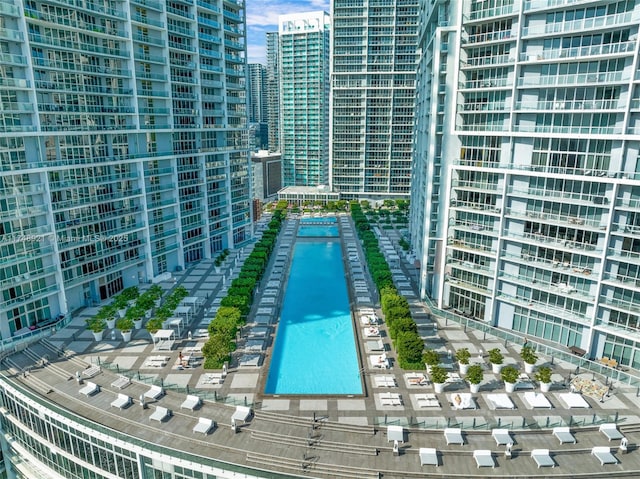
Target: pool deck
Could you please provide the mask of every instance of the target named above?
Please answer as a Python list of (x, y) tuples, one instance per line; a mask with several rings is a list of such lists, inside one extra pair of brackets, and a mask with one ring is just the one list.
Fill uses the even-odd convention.
[[(239, 365), (240, 358), (260, 357), (259, 364), (267, 364), (286, 279), (288, 256), (285, 249), (293, 243), (296, 220), (286, 221), (250, 316), (262, 322), (245, 326), (241, 332), (240, 347), (221, 382), (203, 369), (195, 351), (207, 339), (195, 337), (211, 317), (250, 248), (234, 252), (218, 273), (210, 259), (173, 274), (175, 281), (160, 283), (166, 291), (180, 284), (205, 301), (168, 351), (156, 351), (146, 330), (134, 331), (132, 342), (124, 343), (107, 331), (104, 340), (96, 343), (84, 323), (99, 308), (88, 308), (78, 313), (70, 325), (46, 341), (12, 355), (3, 365), (4, 373), (49, 401), (105, 426), (167, 447), (293, 477), (332, 478), (341, 477), (362, 478), (461, 477), (480, 476), (525, 477), (584, 476), (638, 477), (640, 473), (640, 420), (637, 413), (640, 402), (635, 389), (616, 384), (603, 398), (584, 395), (588, 409), (568, 409), (560, 396), (569, 392), (569, 377), (576, 371), (573, 365), (556, 360), (552, 366), (557, 382), (546, 396), (554, 408), (533, 410), (523, 398), (529, 384), (509, 395), (515, 409), (493, 409), (488, 395), (505, 392), (501, 380), (491, 372), (485, 352), (497, 346), (505, 353), (505, 364), (520, 364), (519, 347), (473, 331), (465, 332), (461, 326), (431, 314), (416, 296), (416, 269), (404, 259), (393, 270), (398, 289), (406, 295), (426, 346), (441, 352), (452, 374), (458, 369), (447, 353), (466, 346), (472, 353), (472, 361), (486, 366), (480, 392), (473, 395), (477, 409), (455, 409), (451, 394), (469, 393), (469, 386), (453, 377), (443, 393), (434, 395), (432, 384), (420, 385), (397, 366), (384, 323), (379, 325), (380, 338), (368, 338), (356, 314), (354, 325), (360, 350), (365, 395), (350, 397), (278, 397), (262, 395), (267, 366)], [(363, 256), (350, 219), (340, 220), (353, 310), (372, 307), (380, 314), (373, 285), (362, 262), (348, 259), (355, 249), (361, 261)], [(617, 415), (619, 428), (629, 440), (628, 455), (618, 451), (620, 440), (609, 441), (597, 427)], [(381, 339), (391, 368), (381, 369), (369, 363), (366, 342)], [(235, 405), (251, 405), (255, 415), (235, 433), (230, 426)], [(511, 429), (514, 442), (510, 459), (505, 456), (505, 446), (497, 445), (490, 432), (493, 428)], [(162, 380), (167, 394), (142, 406), (138, 399), (149, 387), (149, 382)], [(578, 443), (561, 445), (552, 435), (551, 427), (570, 424)], [(595, 446), (610, 446), (619, 463), (602, 466), (590, 451)], [(557, 467), (539, 469), (531, 456), (532, 449), (549, 449)], [(212, 419), (219, 425), (210, 435), (196, 435), (191, 431), (200, 416)], [(447, 445), (443, 432), (444, 427), (462, 427), (465, 445)], [(438, 467), (420, 465), (418, 450), (426, 447), (438, 449)], [(473, 450), (491, 450), (497, 467), (477, 467)], [(158, 405), (173, 410), (173, 416), (163, 424), (148, 419)], [(205, 403), (194, 411), (180, 408), (188, 393), (201, 396)], [(388, 426), (402, 426), (402, 441), (395, 450), (387, 435)], [(119, 393), (130, 396), (135, 403), (122, 410), (109, 406)], [(101, 386), (101, 391), (89, 397), (78, 393), (90, 380)], [(124, 385), (118, 381), (120, 372), (133, 373), (133, 382)], [(609, 380), (589, 374), (579, 379), (599, 384)], [(191, 353), (194, 360), (180, 364), (178, 355)], [(393, 231), (381, 231), (396, 245)], [(92, 364), (94, 377), (84, 374)], [(550, 364), (549, 357), (538, 362)]]

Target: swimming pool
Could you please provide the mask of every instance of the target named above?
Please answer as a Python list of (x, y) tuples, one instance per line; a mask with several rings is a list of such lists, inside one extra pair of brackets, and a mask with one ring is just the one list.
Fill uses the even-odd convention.
[(355, 346), (355, 340), (351, 317), (340, 242), (336, 241), (305, 241), (295, 243), (285, 296), (265, 389), (266, 394), (335, 395), (362, 394), (362, 386), (359, 373), (360, 369)]

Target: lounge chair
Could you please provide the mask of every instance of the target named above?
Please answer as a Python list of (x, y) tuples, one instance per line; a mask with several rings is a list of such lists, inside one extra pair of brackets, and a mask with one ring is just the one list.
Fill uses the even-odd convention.
[(82, 371), (82, 375), (88, 378), (90, 378), (100, 373), (101, 371), (101, 367), (97, 365), (93, 365), (89, 367)]
[(551, 457), (548, 449), (533, 449), (531, 452), (531, 456), (537, 464), (538, 468), (543, 467), (555, 467), (555, 462)]
[(462, 434), (461, 428), (444, 428), (444, 434), (447, 445), (454, 444), (464, 445), (465, 443)]
[(238, 421), (247, 422), (252, 415), (252, 409), (246, 406), (236, 406), (235, 411), (232, 416), (232, 421)]
[(470, 393), (457, 393), (449, 395), (449, 402), (453, 409), (459, 410), (466, 409), (477, 409), (477, 405), (475, 400)]
[(387, 428), (387, 442), (396, 441), (404, 443), (405, 435), (403, 426), (389, 425)]
[(150, 420), (155, 420), (159, 422), (163, 422), (166, 419), (171, 416), (171, 412), (168, 408), (158, 406), (154, 412), (150, 417)]
[(164, 389), (161, 387), (156, 385), (152, 385), (150, 389), (145, 392), (144, 395), (145, 398), (157, 400), (158, 399), (164, 395)]
[(420, 462), (421, 466), (426, 465), (433, 465), (437, 467), (439, 466), (438, 456), (437, 455), (437, 450), (434, 448), (420, 448), (419, 451)]
[(606, 464), (617, 464), (618, 462), (611, 452), (609, 447), (605, 446), (603, 447), (593, 447), (591, 453), (593, 455), (599, 460), (602, 466)]
[(375, 376), (374, 378), (376, 387), (380, 388), (381, 387), (396, 387), (397, 385), (394, 377), (390, 376)]
[(478, 468), (483, 467), (490, 467), (495, 468), (495, 462), (493, 458), (492, 454), (490, 450), (473, 450), (473, 456), (476, 461)]
[(193, 429), (193, 433), (201, 433), (206, 435), (215, 427), (215, 423), (212, 419), (204, 418), (200, 417), (197, 422)]
[(396, 393), (381, 393), (380, 396), (381, 405), (386, 406), (402, 406), (402, 400), (400, 395)]
[(515, 409), (515, 405), (511, 399), (507, 394), (503, 393), (496, 394), (487, 394), (485, 398), (487, 402), (492, 409)]
[(131, 379), (126, 376), (122, 375), (120, 375), (115, 381), (111, 383), (111, 386), (118, 389), (122, 389), (129, 385), (131, 383)]
[(508, 429), (492, 429), (492, 437), (495, 439), (498, 446), (502, 445), (506, 445), (514, 442), (512, 438)]
[(132, 403), (132, 399), (128, 395), (122, 394), (118, 394), (117, 398), (113, 401), (112, 400), (111, 405), (112, 407), (116, 407), (120, 409), (123, 409), (127, 407)]
[(185, 400), (181, 405), (181, 409), (189, 409), (193, 411), (194, 410), (199, 406), (201, 405), (201, 400), (198, 396), (192, 395), (187, 395), (186, 399)]
[(607, 437), (609, 441), (614, 440), (622, 439), (624, 437), (622, 433), (618, 430), (616, 423), (606, 423), (600, 425), (599, 430), (601, 432)]
[(440, 403), (436, 395), (432, 393), (426, 394), (416, 394), (415, 397), (418, 407), (422, 408), (423, 407), (440, 407)]
[(523, 397), (524, 401), (532, 408), (552, 408), (551, 404), (544, 394), (535, 392), (524, 392)]
[(577, 442), (576, 439), (571, 432), (569, 427), (555, 427), (553, 430), (553, 435), (558, 438), (560, 444), (571, 443), (575, 444)]
[(85, 386), (79, 390), (79, 393), (84, 395), (88, 397), (100, 391), (100, 387), (96, 384), (92, 382), (87, 382)]
[(559, 395), (560, 399), (564, 402), (567, 408), (588, 408), (590, 407), (587, 401), (580, 394), (576, 393), (563, 393)]

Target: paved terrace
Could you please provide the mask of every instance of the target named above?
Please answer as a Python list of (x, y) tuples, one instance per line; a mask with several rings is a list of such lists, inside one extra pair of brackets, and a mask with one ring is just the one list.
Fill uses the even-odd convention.
[[(48, 401), (107, 427), (170, 448), (252, 468), (269, 470), (286, 476), (324, 478), (349, 477), (356, 478), (467, 477), (471, 476), (536, 477), (544, 476), (637, 477), (640, 473), (640, 420), (636, 414), (640, 402), (635, 389), (609, 383), (608, 378), (579, 373), (574, 365), (553, 360), (555, 384), (547, 396), (552, 409), (533, 409), (523, 398), (533, 384), (522, 383), (516, 392), (509, 395), (515, 409), (496, 409), (490, 395), (505, 392), (501, 382), (491, 372), (485, 352), (497, 346), (505, 353), (505, 364), (520, 364), (518, 346), (433, 316), (415, 296), (415, 273), (402, 258), (394, 267), (394, 278), (399, 289), (408, 297), (426, 346), (441, 351), (451, 372), (458, 371), (448, 353), (464, 346), (472, 350), (473, 361), (487, 366), (480, 393), (472, 395), (477, 409), (455, 409), (453, 394), (470, 392), (467, 384), (453, 380), (435, 400), (424, 401), (434, 390), (430, 383), (421, 384), (396, 365), (384, 322), (379, 325), (380, 338), (367, 338), (357, 312), (354, 317), (366, 394), (352, 397), (275, 397), (262, 395), (273, 337), (277, 330), (278, 303), (286, 286), (286, 266), (298, 221), (288, 219), (251, 315), (254, 324), (243, 327), (238, 349), (221, 382), (202, 367), (195, 351), (207, 339), (198, 335), (215, 313), (215, 309), (251, 248), (233, 252), (219, 272), (208, 259), (160, 284), (166, 291), (179, 284), (203, 300), (169, 350), (156, 351), (146, 330), (135, 330), (132, 341), (126, 344), (108, 330), (103, 341), (95, 342), (84, 321), (98, 310), (90, 307), (77, 315), (70, 325), (50, 338), (13, 355), (3, 363), (3, 373)], [(352, 289), (352, 310), (376, 309), (376, 294), (365, 269), (353, 256), (363, 257), (349, 218), (340, 219), (345, 251), (345, 266)], [(367, 341), (382, 340), (391, 368), (377, 368), (368, 361)], [(617, 420), (619, 428), (629, 440), (628, 455), (619, 451), (620, 440), (608, 441), (598, 425)], [(581, 381), (587, 408), (569, 409), (560, 396), (570, 391), (570, 382)], [(511, 459), (505, 457), (505, 445), (497, 445), (490, 432), (495, 428), (511, 429), (513, 444)], [(253, 407), (254, 416), (234, 432), (230, 423), (237, 404)], [(556, 467), (539, 469), (531, 457), (532, 449), (549, 449)], [(610, 447), (618, 463), (602, 466), (590, 451), (597, 446)], [(562, 444), (551, 434), (554, 426), (570, 426), (577, 444)], [(420, 464), (418, 450), (426, 447), (438, 449), (438, 467)], [(496, 467), (477, 468), (473, 450), (491, 450)], [(442, 430), (446, 427), (461, 427), (464, 445), (447, 444)], [(200, 417), (213, 419), (218, 426), (207, 435), (194, 434), (193, 428)], [(164, 385), (167, 394), (156, 400), (138, 400), (154, 384)], [(396, 451), (387, 434), (387, 426), (402, 426), (402, 439)], [(200, 396), (204, 403), (194, 410), (180, 408), (189, 393)], [(134, 403), (122, 410), (110, 405), (120, 393), (131, 397)], [(149, 418), (161, 406), (173, 411), (169, 419), (160, 423)], [(86, 397), (78, 391), (90, 381), (100, 385), (99, 393)], [(389, 392), (401, 402), (392, 406), (385, 398)], [(392, 233), (385, 245), (398, 243)], [(122, 382), (121, 374), (133, 379)], [(538, 363), (553, 363), (548, 357)]]

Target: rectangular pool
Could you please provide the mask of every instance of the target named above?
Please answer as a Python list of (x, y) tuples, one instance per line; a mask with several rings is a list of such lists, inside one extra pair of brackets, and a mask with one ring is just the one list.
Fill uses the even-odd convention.
[(288, 281), (265, 389), (266, 394), (305, 395), (348, 395), (363, 394), (357, 355), (340, 241), (315, 241), (303, 240), (295, 243)]

